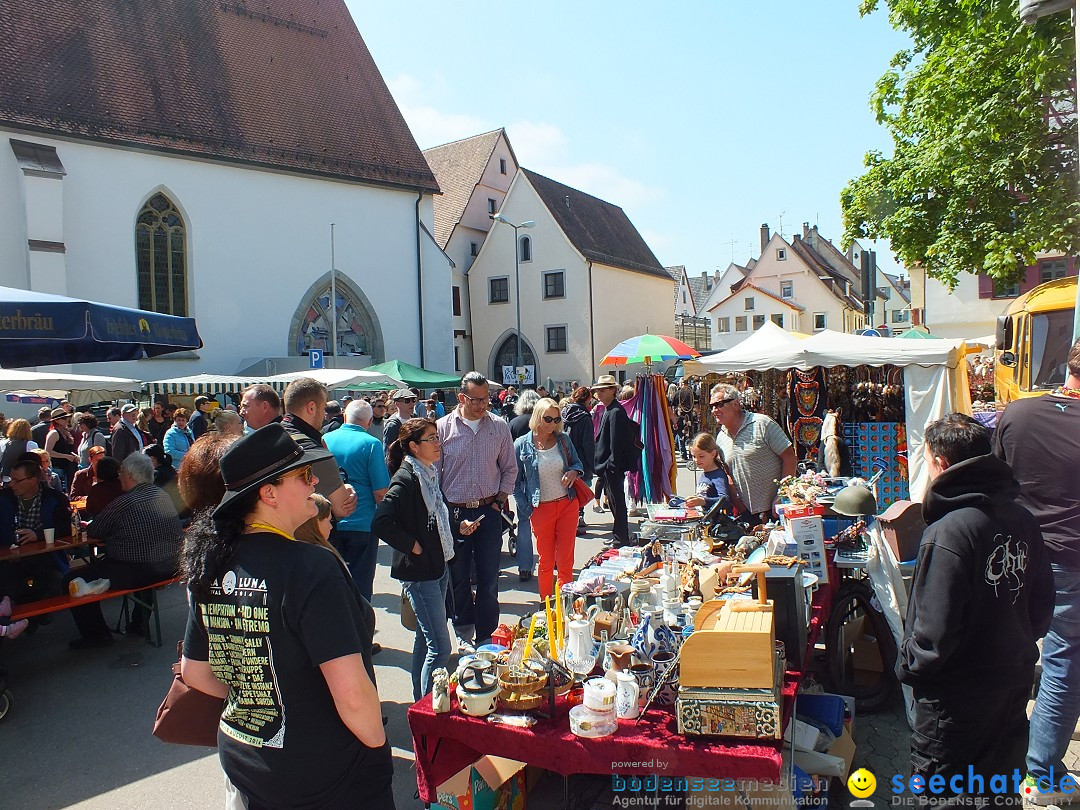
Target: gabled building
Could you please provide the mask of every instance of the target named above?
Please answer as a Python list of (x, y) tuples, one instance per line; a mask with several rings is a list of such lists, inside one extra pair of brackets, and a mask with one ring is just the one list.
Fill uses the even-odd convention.
[[(779, 234), (771, 234), (767, 224), (761, 228), (761, 255), (744, 269), (734, 264), (727, 271), (706, 311), (713, 324), (713, 349), (732, 348), (769, 319), (787, 331), (807, 333), (828, 329), (849, 332), (862, 327), (865, 319), (858, 274), (841, 253), (828, 251), (820, 244), (816, 229), (806, 229), (803, 236), (795, 236), (789, 241)], [(728, 279), (733, 279), (729, 292), (724, 292)]]
[(711, 330), (708, 318), (700, 314), (700, 308), (711, 289), (712, 279), (707, 273), (702, 273), (700, 277), (689, 278), (684, 265), (664, 268), (676, 279), (675, 304), (675, 330), (673, 336), (699, 351), (711, 349)]
[[(195, 317), (206, 346), (197, 353), (146, 360), (124, 369), (123, 376), (151, 379), (205, 372), (233, 373), (265, 359), (268, 372), (307, 367), (311, 349), (342, 356), (327, 362), (355, 366), (397, 358), (442, 370), (452, 368), (450, 263), (433, 237), (433, 197), (440, 189), (342, 0), (265, 0), (259, 4), (176, 0), (134, 5), (126, 0), (24, 0), (0, 5), (0, 274), (0, 284)], [(120, 373), (115, 366), (83, 366), (88, 371)], [(336, 270), (336, 307), (331, 304), (331, 267)]]
[(474, 367), (468, 280), (468, 272), (479, 253), (492, 224), (492, 216), (501, 209), (507, 191), (518, 169), (517, 160), (504, 129), (499, 129), (425, 150), (424, 154), (442, 190), (434, 199), (434, 232), (436, 241), (454, 262), (452, 290), (454, 370), (465, 372)]
[(672, 280), (621, 207), (526, 169), (520, 169), (510, 186), (499, 213), (516, 226), (532, 221), (533, 226), (516, 230), (507, 224), (495, 222), (468, 274), (476, 368), (495, 380), (513, 381), (517, 365), (526, 368), (526, 381), (546, 384), (586, 383), (609, 371), (598, 366), (605, 354), (626, 338), (647, 332), (669, 334), (673, 333)]

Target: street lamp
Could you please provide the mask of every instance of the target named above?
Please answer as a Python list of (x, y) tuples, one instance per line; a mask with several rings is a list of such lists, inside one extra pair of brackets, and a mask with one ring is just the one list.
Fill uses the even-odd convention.
[(493, 220), (510, 226), (514, 231), (515, 277), (516, 334), (515, 375), (522, 366), (521, 326), (520, 307), (520, 282), (519, 269), (520, 247), (518, 241), (518, 230), (533, 228), (536, 222), (529, 220), (516, 225), (500, 213), (493, 214)]

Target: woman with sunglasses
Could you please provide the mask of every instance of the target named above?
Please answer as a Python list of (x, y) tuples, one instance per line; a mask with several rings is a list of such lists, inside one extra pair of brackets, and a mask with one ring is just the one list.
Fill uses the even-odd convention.
[(519, 504), (526, 508), (518, 518), (530, 520), (539, 556), (538, 571), (539, 593), (541, 600), (553, 594), (554, 570), (558, 570), (558, 581), (562, 586), (573, 580), (574, 554), (579, 505), (573, 482), (582, 475), (583, 466), (571, 441), (562, 431), (562, 418), (557, 402), (550, 398), (542, 398), (535, 404), (530, 421), (530, 432), (514, 441), (519, 470), (514, 492)]
[(186, 684), (227, 701), (218, 726), (219, 757), (228, 780), (251, 808), (393, 808), (391, 751), (386, 740), (370, 654), (375, 615), (339, 559), (325, 548), (295, 540), (296, 529), (316, 515), (314, 464), (333, 457), (323, 448), (303, 450), (280, 424), (271, 424), (236, 442), (219, 459), (225, 493), (217, 507), (201, 512), (186, 534), (180, 567), (188, 586), (190, 610), (181, 667)]
[[(436, 464), (441, 453), (435, 420), (414, 418), (403, 422), (397, 438), (387, 448), (387, 465), (392, 478), (384, 498), (377, 506), (371, 532), (394, 549), (390, 576), (400, 581), (417, 619), (411, 670), (414, 702), (431, 691), (432, 672), (447, 665), (451, 652), (446, 601), (450, 578), (448, 562), (454, 557), (455, 549), (448, 507), (442, 496)], [(470, 535), (479, 523), (462, 520), (459, 527), (461, 535)]]

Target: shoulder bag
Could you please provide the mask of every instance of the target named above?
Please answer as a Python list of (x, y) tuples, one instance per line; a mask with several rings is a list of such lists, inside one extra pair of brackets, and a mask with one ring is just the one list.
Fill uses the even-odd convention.
[[(579, 503), (579, 508), (582, 509), (590, 503), (595, 497), (593, 491), (582, 479), (580, 473), (574, 480), (572, 485), (577, 499)], [(563, 442), (569, 443), (570, 439), (564, 433), (558, 433), (558, 441), (563, 454), (567, 469), (570, 469), (570, 460), (569, 453), (566, 446)]]
[(209, 747), (216, 747), (218, 725), (224, 706), (224, 699), (209, 695), (186, 684), (181, 675), (182, 642), (177, 642), (177, 662), (172, 665), (173, 681), (165, 698), (158, 708), (153, 727), (153, 735), (164, 742)]

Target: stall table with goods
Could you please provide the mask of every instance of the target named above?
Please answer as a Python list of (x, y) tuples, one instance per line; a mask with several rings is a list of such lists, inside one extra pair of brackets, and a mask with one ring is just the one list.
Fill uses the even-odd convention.
[[(833, 598), (828, 579), (804, 572), (807, 561), (786, 553), (773, 527), (756, 527), (752, 533), (731, 530), (734, 522), (723, 513), (707, 516), (655, 509), (654, 521), (684, 523), (682, 533), (662, 533), (646, 546), (604, 551), (589, 561), (577, 578), (516, 627), (501, 627), (490, 645), (462, 658), (454, 675), (436, 675), (433, 692), (408, 710), (414, 742), (420, 800), (456, 805), (440, 787), (486, 755), (503, 755), (557, 774), (645, 774), (782, 783), (784, 737), (795, 738), (797, 693)], [(827, 758), (846, 769), (851, 756)]]

